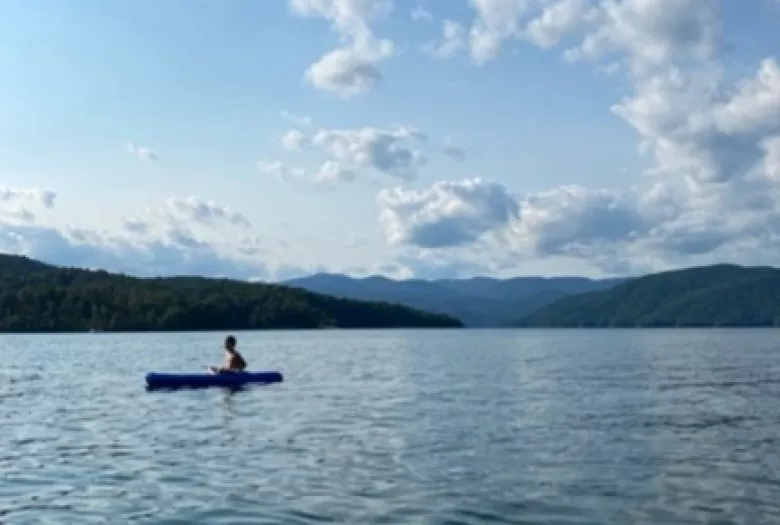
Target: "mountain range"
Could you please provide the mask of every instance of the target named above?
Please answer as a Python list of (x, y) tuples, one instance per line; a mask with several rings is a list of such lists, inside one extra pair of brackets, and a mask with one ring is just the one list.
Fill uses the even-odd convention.
[(479, 278), (456, 280), (394, 280), (383, 277), (354, 278), (337, 274), (319, 274), (274, 284), (190, 276), (141, 278), (107, 272), (54, 266), (20, 256), (0, 255), (0, 332), (81, 331), (89, 329), (113, 331), (342, 328), (447, 327), (483, 327), (596, 328), (621, 327), (761, 327), (780, 326), (780, 269), (722, 264), (661, 272), (631, 278), (598, 280), (579, 277), (518, 277), (509, 279)]
[(612, 288), (627, 279), (592, 279), (581, 277), (519, 277), (504, 279), (481, 277), (462, 279), (423, 280), (417, 279), (395, 280), (380, 276), (356, 278), (340, 274), (319, 273), (310, 276), (287, 280), (283, 284), (322, 294), (359, 300), (399, 303), (416, 309), (448, 315), (460, 319), (467, 327), (495, 327), (512, 325), (531, 313), (564, 297)]

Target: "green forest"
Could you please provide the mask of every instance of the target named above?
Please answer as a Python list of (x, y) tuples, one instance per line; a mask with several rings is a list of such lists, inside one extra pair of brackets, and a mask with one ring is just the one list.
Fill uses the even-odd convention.
[(53, 266), (21, 256), (0, 255), (0, 332), (142, 331), (177, 331), (267, 329), (450, 327), (462, 327), (460, 320), (450, 316), (430, 313), (397, 304), (343, 299), (282, 285), (196, 277), (139, 278), (106, 272)]
[(734, 265), (721, 264), (658, 273), (632, 279), (607, 290), (568, 296), (558, 300), (521, 319), (516, 326), (533, 327), (769, 327), (780, 326), (780, 270), (767, 267), (745, 267)]

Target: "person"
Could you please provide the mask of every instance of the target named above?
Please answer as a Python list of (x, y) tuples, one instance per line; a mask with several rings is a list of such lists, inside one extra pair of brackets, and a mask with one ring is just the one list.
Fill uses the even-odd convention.
[(231, 335), (226, 338), (224, 347), (226, 354), (226, 366), (222, 367), (209, 367), (209, 370), (213, 373), (219, 373), (242, 372), (246, 369), (247, 363), (236, 349), (236, 338)]

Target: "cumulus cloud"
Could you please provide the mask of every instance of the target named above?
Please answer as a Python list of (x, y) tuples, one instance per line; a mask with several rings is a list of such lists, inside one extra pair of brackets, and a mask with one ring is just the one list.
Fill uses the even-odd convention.
[(172, 197), (167, 200), (168, 212), (178, 219), (182, 219), (208, 225), (226, 222), (233, 225), (244, 227), (250, 227), (251, 223), (243, 214), (231, 210), (227, 207), (219, 204), (211, 200), (207, 201), (194, 196), (184, 198)]
[[(658, 66), (664, 66), (673, 59), (705, 59), (711, 57), (717, 49), (716, 45), (719, 33), (718, 22), (718, 3), (695, 0), (624, 0), (620, 2), (604, 0), (593, 10), (587, 12), (588, 28), (581, 44), (567, 51), (567, 58), (574, 60), (586, 58), (595, 59), (617, 52), (626, 57), (633, 71), (641, 73)], [(577, 23), (571, 22), (568, 27), (575, 27)]]
[(132, 143), (127, 143), (125, 146), (125, 150), (129, 153), (137, 157), (142, 160), (151, 161), (157, 161), (160, 157), (159, 153), (146, 146), (138, 146)]
[[(396, 198), (391, 207), (380, 201), (380, 222), (394, 242), (442, 253), (473, 244), (477, 250), (486, 251), (485, 242), (493, 242), (492, 249), (515, 259), (527, 257), (563, 257), (587, 260), (609, 271), (660, 269), (663, 265), (738, 259), (776, 263), (780, 221), (780, 68), (777, 57), (764, 57), (753, 73), (733, 81), (734, 73), (719, 65), (720, 37), (719, 2), (652, 0), (472, 0), (475, 17), (469, 31), (469, 50), (472, 60), (481, 64), (494, 58), (508, 41), (525, 40), (545, 49), (559, 46), (566, 60), (593, 61), (597, 69), (607, 68), (614, 73), (626, 72), (631, 91), (609, 109), (638, 134), (639, 152), (649, 157), (651, 166), (635, 186), (617, 191), (571, 186), (517, 196), (518, 216), (507, 221), (484, 222), (477, 236), (436, 208), (426, 208), (423, 221), (411, 195), (435, 194), (436, 185)], [(417, 224), (448, 225), (444, 230), (451, 239), (468, 239), (460, 243), (428, 242)], [(455, 54), (449, 50), (439, 56)]]
[(370, 32), (368, 24), (371, 20), (385, 16), (391, 11), (393, 5), (391, 0), (289, 0), (289, 5), (293, 12), (301, 16), (311, 17), (315, 16), (324, 18), (330, 22), (335, 31), (345, 37), (356, 37)]
[(612, 107), (613, 112), (632, 126), (639, 135), (641, 150), (651, 154), (654, 164), (637, 186), (619, 191), (569, 186), (521, 196), (506, 208), (520, 210), (496, 220), (467, 221), (441, 189), (463, 183), (439, 182), (427, 189), (381, 194), (380, 221), (390, 242), (438, 250), (475, 243), (485, 251), (484, 239), (491, 240), (491, 249), (515, 258), (562, 257), (587, 261), (608, 272), (632, 272), (658, 270), (671, 265), (703, 263), (740, 259), (767, 264), (780, 263), (777, 253), (780, 222), (780, 69), (775, 59), (766, 59), (758, 66), (756, 74), (728, 83), (720, 70), (707, 67), (685, 71), (674, 67), (636, 81), (636, 92)]
[(52, 264), (85, 268), (96, 268), (142, 276), (173, 275), (198, 275), (247, 279), (265, 274), (267, 270), (260, 261), (235, 258), (219, 246), (189, 238), (189, 242), (183, 242), (188, 235), (177, 230), (171, 231), (167, 237), (132, 239), (125, 236), (108, 232), (65, 227), (59, 228), (41, 225), (16, 225), (0, 223), (0, 251), (24, 255)]
[(4, 186), (0, 186), (0, 220), (9, 221), (12, 223), (32, 223), (36, 221), (38, 211), (49, 211), (53, 210), (57, 193), (51, 190), (45, 190), (30, 188), (13, 188)]
[(764, 169), (768, 177), (775, 182), (780, 182), (780, 135), (766, 139), (762, 143), (762, 147), (765, 152)]
[(393, 55), (395, 45), (389, 40), (376, 38), (370, 28), (370, 22), (388, 15), (393, 7), (391, 0), (289, 0), (289, 4), (293, 12), (299, 16), (324, 18), (330, 23), (333, 30), (339, 35), (342, 45), (324, 55), (305, 71), (305, 79), (316, 88), (345, 97), (349, 97), (370, 91), (383, 79), (377, 67), (379, 62)]
[(347, 47), (333, 50), (322, 57), (308, 68), (305, 74), (306, 79), (316, 88), (334, 93), (344, 97), (349, 97), (371, 91), (382, 79), (382, 75), (376, 66), (377, 61), (392, 54), (392, 46), (385, 43), (374, 52), (368, 53), (364, 50)]
[(258, 161), (257, 166), (258, 170), (265, 174), (274, 176), (276, 179), (287, 181), (301, 179), (305, 174), (304, 170), (279, 161), (272, 162)]
[(445, 154), (455, 160), (459, 161), (463, 161), (466, 157), (466, 153), (465, 149), (453, 143), (452, 139), (448, 137), (445, 138), (442, 150)]
[(428, 21), (433, 20), (433, 16), (431, 12), (424, 8), (417, 6), (410, 11), (410, 17), (415, 21)]
[(149, 222), (141, 219), (135, 218), (124, 218), (122, 222), (122, 229), (127, 232), (131, 234), (140, 235), (144, 235), (150, 232), (151, 226)]
[(442, 38), (441, 42), (432, 42), (423, 46), (423, 51), (435, 58), (451, 58), (466, 46), (466, 29), (458, 22), (451, 20), (444, 20), (442, 24)]
[(542, 48), (550, 48), (559, 43), (563, 36), (569, 33), (585, 20), (589, 12), (589, 4), (584, 0), (559, 0), (545, 8), (538, 17), (528, 23), (523, 33), (528, 38)]
[(408, 141), (420, 142), (425, 140), (425, 135), (415, 129), (400, 127), (393, 129), (383, 129), (367, 127), (358, 129), (323, 129), (318, 131), (311, 140), (313, 144), (324, 147), (332, 158), (343, 166), (352, 169), (370, 168), (389, 175), (406, 180), (414, 179), (419, 168), (427, 162), (427, 158), (421, 150), (407, 145)]
[(664, 65), (673, 58), (703, 59), (712, 57), (718, 50), (717, 43), (719, 35), (718, 2), (693, 0), (560, 0), (472, 0), (470, 4), (475, 13), (465, 42), (465, 32), (453, 22), (445, 26), (443, 42), (437, 46), (429, 44), (426, 48), (434, 57), (452, 57), (462, 48), (468, 48), (471, 59), (478, 64), (483, 64), (495, 58), (508, 41), (527, 41), (546, 49), (554, 47), (566, 39), (578, 39), (563, 54), (568, 61), (595, 60), (616, 56), (622, 58), (633, 72), (642, 73)]
[(355, 171), (344, 166), (340, 163), (336, 161), (326, 161), (321, 166), (315, 175), (315, 182), (324, 183), (343, 182), (355, 180), (356, 176)]
[[(120, 229), (113, 232), (105, 230), (64, 225), (59, 221), (52, 226), (30, 217), (21, 221), (6, 213), (0, 213), (0, 252), (26, 255), (52, 264), (88, 268), (98, 268), (144, 276), (194, 274), (219, 277), (249, 278), (267, 274), (267, 267), (256, 258), (245, 257), (242, 248), (250, 247), (248, 241), (235, 246), (227, 246), (199, 238), (187, 228), (192, 224), (216, 224), (220, 222), (231, 225), (247, 226), (248, 222), (243, 216), (213, 202), (190, 197), (184, 199), (172, 198), (167, 201), (165, 207), (148, 219), (126, 218)], [(56, 192), (49, 190), (23, 189), (2, 187), (0, 191), (0, 212), (19, 202), (33, 203), (41, 208), (52, 210)], [(155, 218), (164, 218), (163, 224), (155, 224)]]
[(284, 133), (281, 138), (281, 142), (284, 148), (291, 151), (300, 151), (306, 145), (308, 140), (305, 134), (299, 130), (296, 129), (290, 130)]
[[(326, 183), (356, 180), (359, 170), (369, 169), (404, 180), (412, 180), (417, 176), (418, 170), (428, 162), (428, 158), (421, 148), (429, 141), (427, 135), (416, 128), (407, 126), (397, 126), (390, 128), (365, 127), (361, 128), (322, 128), (306, 134), (297, 130), (288, 131), (283, 135), (291, 149), (301, 150), (315, 148), (323, 152), (327, 158), (318, 170), (312, 174), (314, 182)], [(282, 162), (260, 162), (257, 167), (265, 173), (271, 174), (281, 179), (302, 179), (305, 175), (304, 170), (292, 167)], [(453, 150), (449, 154), (457, 156), (457, 151)]]
[(478, 63), (484, 63), (494, 58), (501, 49), (504, 41), (511, 38), (516, 38), (520, 35), (522, 27), (521, 19), (533, 6), (533, 2), (529, 0), (472, 0), (471, 6), (476, 12), (475, 19), (470, 29), (469, 36), (470, 54), (473, 60)]
[(54, 204), (57, 194), (55, 191), (46, 189), (22, 188), (13, 188), (5, 186), (0, 186), (0, 204), (5, 205), (9, 204), (14, 205), (22, 204), (27, 205), (39, 205), (48, 210), (54, 209)]
[(630, 196), (607, 190), (590, 190), (577, 186), (568, 186), (527, 196), (519, 203), (522, 210), (518, 223), (514, 225), (515, 242), (539, 255), (591, 256), (592, 247), (622, 242), (636, 238), (648, 232), (652, 223), (642, 212), (638, 203)]
[(639, 134), (643, 148), (654, 153), (656, 164), (655, 172), (693, 177), (702, 181), (724, 182), (736, 177), (745, 178), (762, 162), (765, 155), (764, 141), (780, 132), (780, 68), (775, 58), (763, 61), (756, 76), (743, 79), (731, 90), (715, 76), (697, 71), (686, 73), (673, 69), (638, 83), (636, 94), (613, 107), (613, 111), (627, 121)]
[(458, 182), (440, 181), (428, 188), (419, 190), (399, 188), (381, 190), (377, 197), (380, 210), (379, 221), (389, 242), (393, 244), (407, 244), (427, 248), (436, 248), (457, 246), (473, 242), (485, 233), (507, 225), (519, 212), (517, 201), (507, 194), (506, 189), (498, 183), (477, 178)]
[(298, 126), (303, 127), (310, 127), (313, 123), (312, 117), (302, 116), (296, 115), (286, 111), (282, 111), (281, 114), (282, 118), (291, 122)]

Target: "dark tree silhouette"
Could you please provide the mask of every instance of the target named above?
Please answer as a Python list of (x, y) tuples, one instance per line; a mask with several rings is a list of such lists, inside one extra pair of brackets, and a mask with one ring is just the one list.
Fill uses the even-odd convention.
[(264, 329), (279, 328), (293, 329), (338, 328), (463, 327), (459, 320), (450, 316), (430, 313), (397, 304), (343, 299), (280, 285), (198, 277), (140, 278), (100, 271), (57, 267), (24, 257), (12, 255), (0, 255), (0, 331), (9, 332), (88, 331), (172, 331)]

